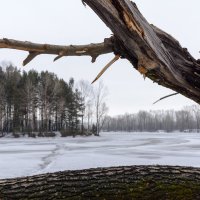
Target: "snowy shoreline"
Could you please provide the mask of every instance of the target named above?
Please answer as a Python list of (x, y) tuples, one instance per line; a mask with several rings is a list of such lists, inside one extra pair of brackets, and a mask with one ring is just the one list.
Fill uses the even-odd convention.
[[(40, 136), (40, 134), (39, 132), (35, 132), (31, 133), (31, 136), (28, 136), (28, 134), (16, 133), (17, 137), (12, 133), (5, 133), (1, 134), (4, 135), (0, 137), (0, 139), (3, 138), (15, 138), (13, 139), (22, 138), (61, 138), (72, 137), (71, 135), (62, 137), (62, 134), (58, 131), (54, 132), (54, 131), (50, 133), (49, 134), (48, 132), (49, 136)], [(198, 130), (185, 130), (184, 132), (176, 131), (170, 132), (166, 132), (162, 130), (158, 130), (160, 131), (152, 132), (124, 132), (118, 131), (112, 132), (114, 131), (107, 132), (103, 132), (99, 135), (101, 136), (101, 134), (127, 134), (125, 133), (130, 134), (163, 134), (184, 134), (188, 133), (189, 134), (193, 133), (197, 134), (199, 133), (200, 135), (200, 131)], [(80, 137), (86, 137), (95, 136), (92, 134), (90, 135), (77, 135), (73, 138)]]

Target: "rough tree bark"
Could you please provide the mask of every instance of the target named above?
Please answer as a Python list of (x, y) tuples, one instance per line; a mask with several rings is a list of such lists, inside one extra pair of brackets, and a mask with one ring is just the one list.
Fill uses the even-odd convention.
[(26, 65), (33, 60), (36, 56), (44, 54), (57, 55), (54, 60), (55, 61), (59, 59), (64, 56), (91, 56), (92, 58), (92, 62), (95, 62), (96, 58), (100, 55), (110, 53), (113, 51), (112, 48), (112, 43), (111, 39), (105, 39), (103, 43), (94, 44), (82, 45), (76, 45), (64, 46), (60, 45), (44, 44), (38, 44), (26, 41), (25, 42), (6, 38), (2, 38), (4, 39), (0, 39), (0, 48), (4, 48), (20, 50), (29, 52), (29, 54), (25, 60), (23, 62), (24, 67)]
[(99, 16), (112, 31), (116, 40), (115, 44), (114, 52), (129, 60), (133, 64), (134, 68), (141, 72), (144, 76), (149, 78), (163, 86), (171, 89), (199, 103), (200, 103), (200, 66), (199, 61), (194, 59), (185, 48), (182, 48), (178, 41), (168, 34), (153, 25), (150, 25), (139, 11), (136, 4), (128, 0), (88, 0), (84, 0)]
[(92, 57), (93, 63), (98, 55), (114, 52), (115, 54), (127, 59), (132, 63), (135, 69), (158, 84), (171, 89), (193, 100), (198, 103), (200, 103), (200, 61), (193, 58), (187, 50), (186, 48), (182, 48), (178, 41), (168, 34), (156, 27), (148, 23), (140, 12), (135, 4), (129, 0), (83, 0), (86, 4), (90, 6), (94, 11), (112, 31), (114, 36), (104, 41), (104, 43), (78, 46), (71, 45), (69, 46), (63, 46), (43, 44), (37, 44), (7, 39), (5, 38), (0, 40), (0, 48), (8, 48), (29, 51), (29, 55), (24, 62), (24, 65), (28, 63), (37, 56), (41, 54), (53, 54), (57, 55), (56, 60), (64, 56), (75, 56), (88, 55)]
[(157, 199), (161, 200), (172, 199), (180, 200), (187, 199), (200, 199), (200, 170), (195, 168), (183, 167), (155, 166), (134, 166), (128, 167), (121, 167), (103, 168), (75, 171), (68, 171), (22, 178), (3, 180), (0, 181), (0, 199), (7, 200), (27, 200), (38, 199), (47, 200), (54, 199), (59, 200), (63, 199), (78, 200), (82, 199), (89, 200), (123, 200), (146, 199)]
[[(186, 48), (182, 48), (178, 41), (168, 34), (156, 27), (148, 23), (138, 9), (136, 5), (129, 0), (82, 0), (85, 4), (89, 5), (111, 30), (114, 35), (101, 44), (97, 44), (78, 46), (62, 46), (43, 44), (37, 44), (7, 39), (0, 39), (0, 48), (8, 48), (28, 51), (29, 55), (24, 62), (24, 66), (37, 56), (41, 54), (53, 54), (57, 55), (56, 60), (64, 56), (75, 56), (88, 55), (92, 57), (93, 63), (98, 55), (112, 52), (116, 55), (129, 60), (136, 70), (137, 70), (146, 77), (163, 86), (171, 89), (193, 100), (200, 104), (200, 61), (193, 58), (189, 53)], [(0, 199), (102, 199), (196, 199), (200, 199), (200, 169), (179, 167), (167, 167), (155, 166), (149, 167), (140, 166), (136, 167), (125, 167), (101, 169), (96, 169), (80, 171), (63, 172), (19, 179), (5, 180), (0, 181)]]

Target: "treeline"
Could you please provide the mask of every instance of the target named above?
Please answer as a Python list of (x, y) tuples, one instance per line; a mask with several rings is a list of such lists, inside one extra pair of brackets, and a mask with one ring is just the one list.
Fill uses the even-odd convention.
[(192, 105), (194, 106), (189, 106), (185, 107), (181, 110), (177, 111), (172, 110), (148, 111), (150, 112), (145, 111), (139, 111), (138, 113), (134, 114), (126, 114), (115, 117), (107, 117), (105, 122), (104, 129), (106, 131), (115, 131), (138, 132), (152, 132), (161, 131), (170, 132), (174, 131), (189, 132), (200, 132), (200, 106), (196, 105)]
[[(73, 77), (67, 83), (62, 79), (60, 79), (53, 73), (47, 71), (39, 73), (35, 70), (19, 72), (21, 71), (11, 65), (4, 68), (0, 67), (0, 127), (1, 137), (8, 133), (13, 133), (16, 137), (20, 134), (26, 134), (34, 136), (36, 132), (41, 136), (47, 136), (53, 134), (57, 131), (61, 132), (63, 136), (87, 135), (93, 133), (97, 135), (99, 134), (107, 109), (103, 98), (98, 105), (98, 98), (102, 96), (104, 89), (102, 82), (94, 88), (86, 82), (82, 80), (79, 84), (75, 84)], [(98, 88), (102, 88), (102, 91), (99, 91)], [(101, 116), (102, 109), (103, 111)]]
[(141, 111), (135, 114), (126, 114), (114, 117), (110, 117), (106, 116), (108, 109), (105, 102), (107, 91), (102, 82), (97, 82), (94, 87), (89, 83), (85, 81), (79, 81), (77, 84), (72, 77), (68, 82), (58, 78), (54, 73), (46, 71), (39, 73), (33, 69), (28, 72), (22, 71), (11, 65), (4, 68), (0, 67), (0, 137), (12, 132), (16, 137), (22, 134), (27, 134), (30, 136), (40, 135), (38, 136), (54, 136), (55, 132), (59, 132), (64, 136), (88, 135), (92, 134), (99, 135), (101, 130), (108, 131), (147, 132), (164, 131), (168, 132), (177, 131), (185, 132), (196, 131), (200, 132), (200, 106), (197, 105), (185, 107), (181, 110), (177, 111), (172, 110), (150, 111)]

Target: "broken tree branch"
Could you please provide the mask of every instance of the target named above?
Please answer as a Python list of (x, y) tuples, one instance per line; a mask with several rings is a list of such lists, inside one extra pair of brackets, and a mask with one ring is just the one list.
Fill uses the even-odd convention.
[(84, 45), (71, 45), (67, 46), (61, 45), (43, 44), (39, 44), (26, 41), (20, 41), (11, 39), (3, 38), (5, 39), (0, 39), (0, 48), (4, 48), (20, 50), (29, 52), (29, 53), (28, 57), (24, 60), (23, 65), (27, 64), (31, 61), (37, 56), (43, 54), (48, 54), (57, 55), (57, 57), (53, 60), (55, 61), (64, 56), (91, 56), (92, 58), (93, 63), (99, 55), (105, 54), (113, 52), (113, 45), (112, 38), (105, 39), (103, 43), (92, 44)]
[(115, 49), (115, 54), (118, 54), (122, 57), (127, 59), (131, 62), (135, 69), (139, 71), (143, 76), (149, 78), (160, 85), (171, 89), (191, 99), (200, 104), (200, 65), (199, 61), (193, 58), (187, 50), (186, 48), (182, 48), (178, 41), (168, 34), (156, 27), (148, 23), (148, 22), (140, 12), (135, 4), (129, 0), (83, 0), (86, 4), (92, 8), (92, 9), (112, 31), (115, 39)]
[(98, 80), (108, 68), (116, 62), (120, 57), (120, 55), (117, 55), (105, 66), (97, 76), (92, 83), (92, 84)]
[(143, 76), (149, 78), (160, 85), (171, 89), (191, 99), (200, 104), (200, 62), (192, 57), (186, 48), (182, 48), (178, 41), (168, 34), (156, 27), (148, 23), (148, 22), (140, 12), (135, 4), (129, 0), (81, 0), (85, 3), (93, 9), (93, 10), (111, 30), (113, 33), (113, 37), (105, 40), (103, 43), (77, 46), (64, 46), (44, 44), (38, 44), (7, 39), (0, 39), (0, 48), (7, 48), (28, 51), (29, 53), (28, 57), (24, 60), (24, 65), (28, 63), (37, 56), (41, 54), (51, 54), (56, 55), (55, 61), (65, 56), (92, 56), (92, 62), (94, 62), (99, 55), (114, 52), (114, 54), (127, 59), (131, 62), (135, 69), (139, 71)]
[(155, 104), (162, 100), (163, 100), (172, 96), (174, 96), (178, 94), (179, 93), (175, 93), (168, 95), (161, 98), (152, 104)]

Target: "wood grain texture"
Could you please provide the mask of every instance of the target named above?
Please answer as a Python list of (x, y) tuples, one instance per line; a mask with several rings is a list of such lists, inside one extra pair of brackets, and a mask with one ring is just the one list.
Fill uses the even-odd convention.
[(148, 22), (140, 12), (135, 4), (128, 0), (84, 0), (85, 3), (91, 7), (94, 11), (112, 31), (116, 40), (115, 42), (116, 48), (114, 48), (116, 54), (118, 54), (127, 59), (133, 64), (134, 68), (141, 72), (144, 75), (160, 85), (171, 89), (195, 101), (195, 102), (200, 103), (200, 66), (198, 60), (195, 60), (189, 53), (186, 48), (182, 48), (178, 41), (168, 34), (156, 27), (148, 23)]
[(186, 48), (182, 48), (178, 41), (168, 34), (156, 27), (148, 23), (148, 22), (140, 12), (135, 4), (129, 0), (83, 0), (83, 3), (89, 5), (93, 10), (111, 30), (114, 36), (105, 40), (104, 42), (99, 44), (79, 45), (75, 46), (73, 45), (67, 46), (44, 44), (39, 44), (8, 39), (5, 38), (0, 40), (0, 48), (7, 48), (28, 51), (29, 53), (28, 57), (24, 60), (23, 64), (26, 65), (37, 56), (43, 54), (51, 54), (56, 55), (55, 61), (65, 56), (92, 56), (92, 62), (95, 62), (96, 58), (100, 55), (113, 52), (115, 54), (127, 59), (131, 62), (135, 69), (139, 71), (144, 77), (147, 77), (158, 84), (171, 89), (193, 100), (198, 103), (200, 103), (200, 61), (193, 58), (187, 50)]

